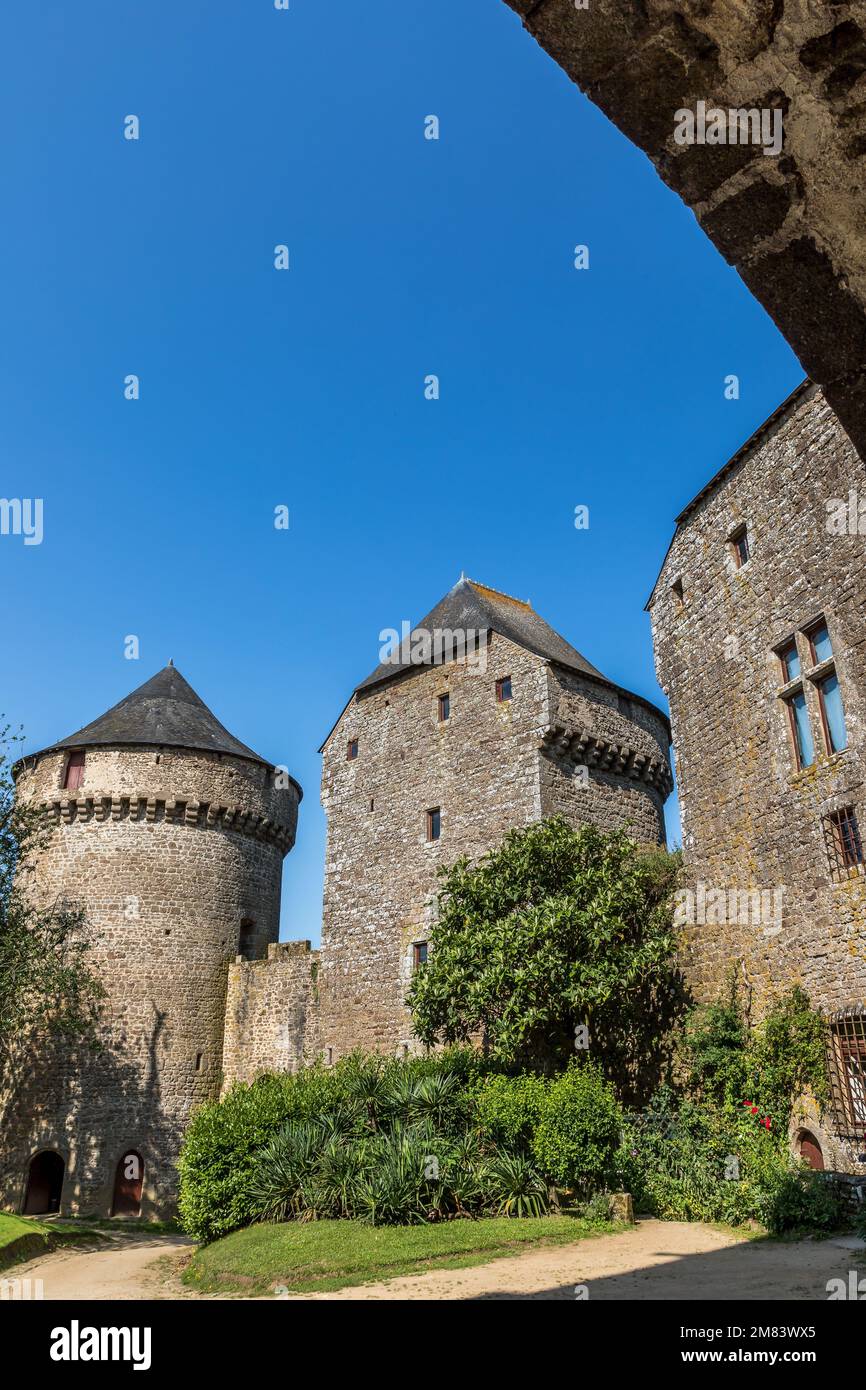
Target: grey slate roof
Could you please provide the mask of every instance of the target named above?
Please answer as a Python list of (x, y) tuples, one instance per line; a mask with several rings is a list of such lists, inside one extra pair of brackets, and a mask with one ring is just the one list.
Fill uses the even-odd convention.
[(44, 751), (100, 745), (155, 745), (225, 753), (249, 759), (267, 766), (272, 766), (231, 735), (217, 719), (175, 667), (170, 664), (91, 723)]
[[(431, 632), (446, 630), (493, 631), (541, 657), (578, 672), (602, 680), (607, 679), (526, 603), (465, 578), (461, 579), (416, 627)], [(356, 692), (363, 692), (410, 669), (416, 669), (410, 660), (402, 660), (403, 652), (399, 661), (382, 663), (356, 687)]]

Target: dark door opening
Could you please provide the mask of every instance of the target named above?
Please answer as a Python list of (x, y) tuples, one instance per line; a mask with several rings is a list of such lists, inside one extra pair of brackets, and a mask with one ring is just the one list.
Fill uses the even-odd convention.
[(32, 1158), (29, 1166), (23, 1211), (25, 1215), (51, 1214), (59, 1211), (65, 1166), (63, 1158), (56, 1151), (43, 1151)]
[(138, 1151), (129, 1151), (119, 1160), (116, 1171), (112, 1209), (112, 1216), (140, 1216), (141, 1200), (143, 1181), (143, 1161)]

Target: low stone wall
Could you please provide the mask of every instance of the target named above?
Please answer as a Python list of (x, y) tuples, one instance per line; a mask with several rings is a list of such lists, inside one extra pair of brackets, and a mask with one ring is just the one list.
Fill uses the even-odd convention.
[(249, 961), (239, 956), (229, 969), (223, 1054), (223, 1094), (235, 1082), (249, 1082), (262, 1072), (296, 1072), (304, 1063), (315, 1059), (317, 1043), (318, 968), (319, 952), (312, 950), (308, 940), (270, 944), (266, 959)]

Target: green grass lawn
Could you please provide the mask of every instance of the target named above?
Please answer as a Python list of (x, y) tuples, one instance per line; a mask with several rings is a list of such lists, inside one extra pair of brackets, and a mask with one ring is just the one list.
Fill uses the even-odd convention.
[(264, 1294), (281, 1284), (292, 1291), (330, 1290), (435, 1268), (454, 1268), (475, 1265), (534, 1246), (563, 1244), (596, 1235), (628, 1229), (622, 1225), (590, 1223), (573, 1216), (516, 1219), (487, 1218), (402, 1227), (390, 1226), (374, 1227), (355, 1221), (325, 1220), (305, 1223), (261, 1224), (241, 1230), (197, 1250), (183, 1277), (185, 1282), (205, 1292), (234, 1290), (245, 1295)]
[(82, 1240), (91, 1241), (97, 1237), (91, 1228), (60, 1223), (35, 1221), (15, 1215), (0, 1213), (0, 1270), (37, 1257), (59, 1246)]

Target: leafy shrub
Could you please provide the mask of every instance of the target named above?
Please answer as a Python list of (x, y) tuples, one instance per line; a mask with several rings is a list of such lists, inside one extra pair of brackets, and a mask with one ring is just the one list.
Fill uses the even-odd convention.
[(620, 1185), (631, 1190), (637, 1209), (664, 1219), (722, 1221), (732, 1224), (765, 1219), (767, 1199), (790, 1168), (790, 1160), (774, 1135), (756, 1123), (750, 1112), (734, 1107), (720, 1107), (679, 1100), (670, 1090), (662, 1089), (644, 1113), (627, 1117), (623, 1129), (623, 1141), (616, 1164)]
[(481, 1133), (493, 1142), (511, 1148), (529, 1149), (541, 1116), (542, 1103), (550, 1084), (546, 1079), (532, 1074), (524, 1074), (519, 1076), (489, 1075), (482, 1079), (475, 1092), (475, 1117)]
[(486, 1167), (483, 1177), (487, 1198), (496, 1214), (511, 1217), (539, 1217), (547, 1211), (549, 1205), (547, 1187), (538, 1171), (524, 1153), (510, 1153), (504, 1152), (495, 1157)]
[[(340, 1061), (333, 1069), (314, 1064), (296, 1074), (264, 1075), (251, 1084), (236, 1084), (221, 1101), (201, 1106), (193, 1115), (185, 1137), (179, 1164), (181, 1178), (179, 1208), (183, 1228), (198, 1241), (209, 1242), (258, 1218), (270, 1197), (257, 1186), (262, 1166), (261, 1152), (287, 1127), (309, 1120), (323, 1126), (320, 1147), (324, 1148), (329, 1137), (338, 1139), (388, 1130), (404, 1104), (411, 1119), (432, 1121), (440, 1134), (455, 1137), (465, 1129), (473, 1112), (472, 1089), (487, 1067), (483, 1059), (471, 1049), (456, 1049), (438, 1056), (400, 1061), (356, 1054)], [(275, 1153), (273, 1163), (282, 1165), (283, 1181), (288, 1177), (289, 1150), (285, 1145)], [(328, 1199), (318, 1191), (315, 1205), (328, 1206)]]
[(611, 1221), (613, 1213), (610, 1196), (603, 1192), (598, 1192), (577, 1207), (577, 1211), (581, 1218), (588, 1223), (595, 1225), (605, 1224)]
[(236, 1085), (222, 1100), (200, 1107), (193, 1115), (185, 1137), (179, 1164), (180, 1182), (179, 1212), (184, 1229), (199, 1241), (209, 1241), (249, 1223), (255, 1218), (248, 1187), (259, 1165), (258, 1153), (288, 1122), (314, 1118), (339, 1102), (339, 1080), (335, 1070), (312, 1067), (296, 1075), (265, 1075), (250, 1085)]
[(541, 1103), (540, 1118), (532, 1143), (533, 1154), (542, 1172), (554, 1182), (586, 1195), (603, 1184), (608, 1176), (619, 1141), (622, 1115), (611, 1086), (593, 1062), (572, 1062), (568, 1069), (549, 1084)]
[(830, 1182), (820, 1173), (803, 1170), (786, 1173), (771, 1197), (765, 1216), (765, 1224), (772, 1233), (778, 1235), (794, 1232), (831, 1233), (846, 1224), (844, 1203)]

